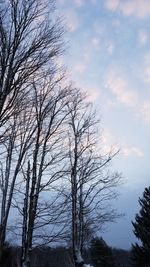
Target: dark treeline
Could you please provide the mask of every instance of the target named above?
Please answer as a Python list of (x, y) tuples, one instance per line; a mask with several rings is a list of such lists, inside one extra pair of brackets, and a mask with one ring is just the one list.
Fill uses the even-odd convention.
[(131, 252), (126, 250), (113, 248), (112, 251), (113, 254), (115, 259), (116, 259), (116, 263), (117, 265), (115, 266), (126, 267), (131, 266)]
[[(63, 247), (52, 248), (48, 247), (43, 247), (39, 249), (37, 248), (33, 249), (31, 257), (31, 267), (35, 267), (33, 266), (40, 267), (72, 267), (74, 266), (73, 261), (71, 249), (67, 249)], [(21, 248), (17, 247), (9, 247), (7, 248), (6, 248), (4, 256), (3, 267), (17, 267), (20, 258), (21, 252)], [(125, 250), (113, 248), (112, 251), (114, 258), (115, 267), (126, 267), (131, 266), (130, 263), (130, 252)], [(92, 265), (90, 250), (86, 250), (84, 251), (83, 252), (83, 256), (85, 260), (85, 263), (90, 265), (90, 263), (92, 267), (97, 265)], [(109, 267), (111, 265), (105, 265), (107, 266)], [(104, 266), (104, 265), (100, 265), (100, 266)]]

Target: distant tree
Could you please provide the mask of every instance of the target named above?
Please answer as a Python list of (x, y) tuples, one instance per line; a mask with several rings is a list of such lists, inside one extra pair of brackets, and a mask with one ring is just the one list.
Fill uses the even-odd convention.
[(127, 267), (131, 266), (130, 263), (131, 253), (130, 249), (129, 251), (127, 250), (122, 249), (118, 248), (112, 248), (112, 252), (114, 256), (116, 264), (119, 267), (119, 266), (123, 266)]
[(70, 197), (69, 202), (71, 209), (70, 213), (72, 229), (71, 228), (72, 238), (72, 249), (74, 261), (76, 267), (85, 265), (82, 255), (83, 249), (89, 240), (89, 233), (99, 231), (105, 222), (112, 221), (116, 218), (116, 213), (110, 208), (109, 201), (116, 197), (115, 189), (119, 182), (121, 176), (117, 173), (110, 173), (108, 169), (110, 163), (117, 152), (109, 151), (109, 153), (104, 155), (100, 148), (101, 148), (99, 133), (99, 122), (96, 117), (96, 113), (93, 109), (92, 104), (85, 101), (86, 96), (79, 91), (75, 90), (72, 100), (68, 104), (68, 141), (66, 141), (66, 149), (68, 149), (68, 174), (66, 171), (67, 179), (67, 191), (69, 184), (70, 192)]
[(91, 255), (91, 261), (93, 266), (96, 267), (102, 267), (100, 266), (107, 267), (114, 267), (116, 266), (112, 252), (111, 248), (109, 247), (103, 239), (104, 238), (99, 238), (97, 237), (93, 239), (92, 238), (90, 251)]
[(136, 222), (132, 222), (134, 229), (134, 233), (136, 237), (137, 237), (141, 244), (140, 245), (136, 243), (136, 244), (132, 246), (132, 257), (131, 255), (132, 262), (132, 266), (135, 266), (146, 267), (150, 266), (150, 187), (146, 188), (145, 188), (143, 195), (143, 198), (139, 198), (139, 203), (141, 207), (139, 214), (136, 214), (135, 221)]

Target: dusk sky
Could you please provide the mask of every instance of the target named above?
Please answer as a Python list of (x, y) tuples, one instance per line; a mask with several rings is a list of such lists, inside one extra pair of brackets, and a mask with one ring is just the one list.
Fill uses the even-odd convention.
[(134, 220), (135, 213), (139, 211), (138, 197), (142, 196), (145, 187), (150, 185), (150, 97), (150, 0), (57, 0), (57, 8), (60, 14), (64, 19), (68, 33), (66, 35), (68, 43), (68, 48), (65, 56), (63, 60), (68, 69), (69, 76), (76, 86), (89, 93), (89, 98), (95, 104), (101, 119), (101, 123), (103, 130), (103, 146), (106, 151), (111, 146), (115, 146), (121, 148), (121, 152), (114, 161), (113, 165), (113, 169), (123, 173), (123, 184), (119, 189), (120, 195), (114, 206), (118, 208), (118, 211), (126, 214), (126, 217), (120, 219), (114, 224), (107, 225), (107, 232), (101, 234), (107, 243), (112, 246), (128, 249), (135, 240), (132, 230), (131, 220)]

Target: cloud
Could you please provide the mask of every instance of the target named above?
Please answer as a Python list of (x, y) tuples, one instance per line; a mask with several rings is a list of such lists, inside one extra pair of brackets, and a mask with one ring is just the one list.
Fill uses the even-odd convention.
[(103, 132), (102, 137), (103, 147), (103, 151), (104, 153), (108, 153), (112, 150), (111, 149), (115, 152), (116, 151), (120, 151), (121, 154), (126, 157), (132, 156), (143, 157), (144, 155), (144, 153), (142, 149), (138, 147), (134, 146), (128, 146), (125, 144), (120, 144), (120, 145), (113, 141), (116, 139), (111, 132), (107, 129), (106, 128)]
[(147, 53), (144, 58), (146, 64), (150, 64), (150, 53)]
[(118, 8), (119, 4), (119, 0), (106, 0), (105, 4), (106, 8), (112, 11), (114, 11)]
[(82, 62), (77, 62), (79, 63), (76, 63), (74, 67), (74, 71), (80, 74), (83, 74), (86, 69), (86, 63)]
[(112, 26), (115, 28), (119, 28), (121, 24), (120, 21), (121, 20), (119, 20), (115, 18), (115, 19), (112, 20)]
[(79, 7), (83, 5), (84, 4), (84, 0), (74, 0), (76, 6)]
[(149, 122), (150, 122), (150, 101), (145, 101), (142, 106), (140, 110), (140, 114), (144, 121)]
[(111, 152), (115, 153), (116, 152), (120, 150), (120, 148), (116, 141), (114, 136), (113, 135), (110, 131), (111, 130), (105, 129), (103, 129), (102, 136), (101, 135), (102, 145), (102, 149), (101, 147), (102, 153), (107, 154)]
[(107, 47), (107, 51), (109, 55), (112, 55), (114, 51), (114, 46), (113, 42), (109, 42)]
[(150, 83), (150, 66), (148, 66), (145, 68), (145, 72), (144, 81), (146, 83)]
[(95, 102), (98, 98), (100, 94), (98, 91), (93, 88), (93, 90), (92, 91), (88, 91), (87, 98), (88, 101), (91, 102)]
[(94, 102), (99, 99), (99, 98), (101, 94), (100, 88), (99, 87), (89, 83), (86, 84), (84, 79), (84, 81), (82, 80), (81, 79), (79, 83), (79, 81), (77, 82), (73, 82), (73, 87), (76, 88), (80, 88), (82, 92), (86, 94), (87, 98), (86, 96), (85, 101), (90, 102)]
[[(106, 78), (105, 88), (110, 89), (113, 94), (115, 97), (115, 99), (110, 99), (106, 102), (107, 108), (111, 109), (112, 108), (117, 105), (117, 102), (123, 104), (128, 108), (129, 107), (133, 113), (134, 116), (139, 119), (143, 121), (143, 122), (150, 123), (150, 101), (146, 101), (145, 99), (140, 92), (138, 94), (137, 91), (130, 90), (130, 86), (128, 85), (126, 80), (122, 77), (119, 71), (117, 71), (114, 67), (114, 70), (111, 70), (108, 74)], [(150, 67), (148, 67), (147, 70), (147, 77), (145, 78), (147, 82), (150, 82)]]
[(138, 99), (137, 95), (135, 91), (131, 91), (128, 87), (127, 83), (126, 83), (125, 79), (122, 78), (124, 77), (121, 77), (120, 73), (114, 70), (111, 70), (108, 74), (107, 76), (106, 87), (110, 89), (112, 93), (116, 96), (118, 102), (127, 105), (125, 106), (133, 107), (135, 106), (138, 100)]
[(66, 1), (67, 0), (57, 0), (57, 3), (60, 5), (65, 5)]
[(88, 85), (90, 84), (83, 86), (82, 85), (82, 90), (86, 92), (87, 94), (87, 101), (94, 102), (100, 97), (101, 91), (100, 93), (100, 88), (96, 86), (92, 85)]
[(147, 53), (144, 58), (145, 64), (144, 71), (143, 74), (144, 72), (143, 79), (144, 83), (150, 83), (150, 53)]
[(142, 30), (139, 31), (138, 40), (141, 45), (147, 44), (146, 43), (148, 39), (148, 33), (146, 31)]
[(69, 32), (73, 32), (77, 30), (80, 24), (79, 19), (76, 13), (72, 10), (66, 10), (63, 14), (66, 26)]
[(121, 12), (124, 16), (134, 16), (138, 18), (142, 19), (150, 15), (150, 1), (148, 0), (125, 0), (127, 1), (121, 0), (106, 0), (105, 5), (105, 7), (109, 10), (114, 12), (115, 11)]
[(107, 107), (107, 111), (109, 109), (111, 109), (115, 107), (116, 107), (116, 101), (109, 99), (108, 98), (105, 102), (105, 106)]
[(95, 5), (98, 4), (98, 0), (91, 0), (91, 3)]
[(98, 35), (102, 35), (105, 31), (106, 30), (104, 25), (98, 21), (95, 21), (93, 25), (94, 32)]
[(137, 147), (122, 147), (121, 152), (124, 156), (127, 156), (125, 157), (136, 155), (134, 156), (143, 157), (144, 155), (144, 154), (143, 150)]
[(91, 42), (93, 46), (94, 49), (98, 51), (99, 49), (100, 51), (100, 42), (99, 38), (96, 38), (96, 37), (92, 39)]
[(102, 140), (105, 145), (111, 145), (109, 144), (114, 143), (114, 137), (110, 131), (111, 130), (105, 129), (104, 128), (102, 135)]

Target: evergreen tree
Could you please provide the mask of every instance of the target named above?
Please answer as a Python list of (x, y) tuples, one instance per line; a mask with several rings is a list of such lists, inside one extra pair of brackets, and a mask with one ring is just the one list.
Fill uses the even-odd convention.
[(134, 233), (140, 242), (140, 245), (136, 243), (136, 244), (132, 246), (132, 266), (146, 267), (150, 267), (150, 186), (149, 188), (145, 188), (143, 195), (143, 198), (139, 198), (139, 203), (141, 207), (139, 214), (136, 214), (135, 221), (136, 222), (132, 222), (134, 229)]
[(97, 238), (99, 237), (92, 239), (91, 244), (90, 253), (91, 251), (91, 261), (93, 266), (96, 267), (114, 267), (116, 266), (114, 261), (114, 257), (113, 257), (111, 248), (109, 247), (108, 246), (105, 241), (101, 238)]

